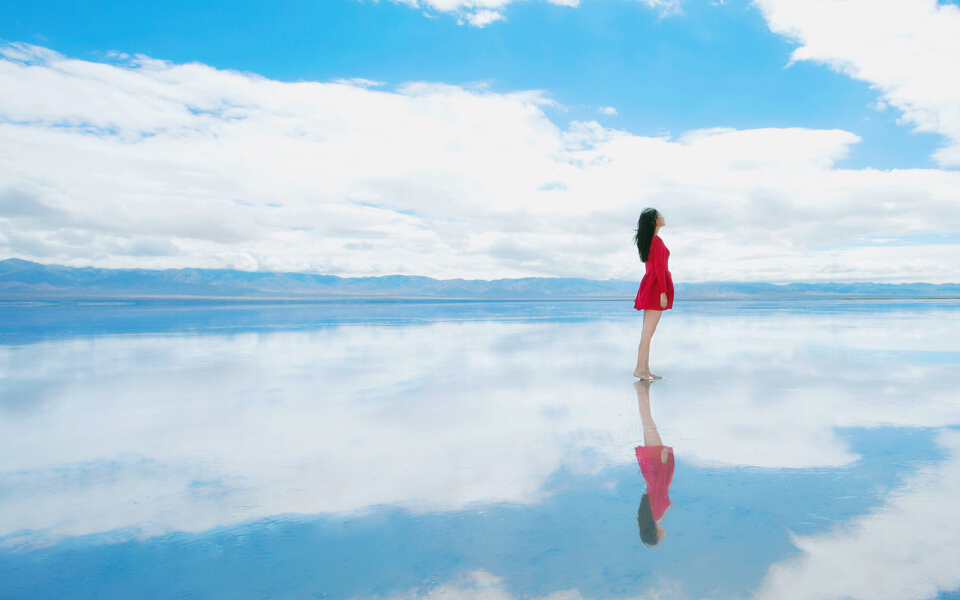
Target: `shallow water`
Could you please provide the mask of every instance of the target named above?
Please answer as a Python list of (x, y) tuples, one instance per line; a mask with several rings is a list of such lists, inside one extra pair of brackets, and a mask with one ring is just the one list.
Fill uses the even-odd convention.
[(644, 440), (632, 372), (641, 319), (628, 303), (339, 303), (260, 306), (149, 302), (116, 305), (4, 304), (0, 320), (0, 598), (418, 598), (422, 596), (469, 598), (960, 598), (960, 301), (838, 301), (834, 302), (681, 302), (663, 318), (655, 338), (652, 365), (665, 379), (650, 386), (650, 404), (660, 435), (677, 456), (663, 543), (652, 549), (641, 545), (635, 515), (645, 487), (633, 451)]

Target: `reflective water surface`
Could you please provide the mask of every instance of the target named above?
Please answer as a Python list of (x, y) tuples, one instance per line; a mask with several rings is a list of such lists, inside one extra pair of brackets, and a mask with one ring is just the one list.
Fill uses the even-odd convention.
[(131, 303), (106, 306), (4, 304), (0, 322), (0, 598), (551, 598), (917, 598), (960, 598), (960, 303), (955, 301), (687, 302), (664, 315), (654, 339), (651, 366), (666, 379), (648, 386), (650, 417), (675, 463), (669, 487), (670, 506), (659, 523), (669, 533), (653, 548), (641, 543), (637, 509), (647, 488), (635, 450), (644, 444), (643, 397), (632, 378), (641, 317), (628, 302), (243, 305)]

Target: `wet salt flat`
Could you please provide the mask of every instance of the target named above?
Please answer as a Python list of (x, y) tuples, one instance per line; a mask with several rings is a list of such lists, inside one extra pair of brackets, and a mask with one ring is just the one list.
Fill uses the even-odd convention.
[(633, 371), (641, 317), (628, 302), (277, 305), (256, 307), (135, 303), (106, 306), (6, 304), (0, 323), (0, 598), (551, 598), (826, 598), (917, 599), (960, 598), (960, 301), (846, 301), (814, 302), (681, 302), (660, 321), (650, 365), (666, 378), (649, 386), (650, 404), (660, 435), (677, 457), (663, 539), (655, 549), (642, 545), (635, 517), (645, 486), (633, 449), (644, 442)]

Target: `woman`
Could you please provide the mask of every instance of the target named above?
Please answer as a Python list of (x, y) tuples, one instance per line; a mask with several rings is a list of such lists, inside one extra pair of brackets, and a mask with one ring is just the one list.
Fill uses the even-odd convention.
[(645, 274), (641, 282), (635, 302), (635, 309), (644, 311), (642, 335), (638, 351), (637, 365), (634, 376), (644, 380), (662, 379), (661, 377), (651, 373), (649, 365), (650, 344), (663, 310), (672, 308), (674, 293), (672, 278), (668, 268), (668, 260), (670, 253), (658, 235), (660, 228), (665, 225), (664, 217), (655, 209), (646, 207), (640, 215), (634, 240), (646, 269)]
[(648, 547), (656, 546), (666, 535), (666, 531), (660, 526), (659, 522), (671, 504), (669, 496), (669, 486), (672, 481), (675, 463), (672, 448), (664, 446), (652, 417), (649, 398), (649, 379), (633, 383), (637, 393), (640, 413), (643, 426), (644, 445), (635, 447), (635, 452), (642, 474), (647, 486), (646, 493), (642, 496), (637, 515), (637, 522), (641, 540)]

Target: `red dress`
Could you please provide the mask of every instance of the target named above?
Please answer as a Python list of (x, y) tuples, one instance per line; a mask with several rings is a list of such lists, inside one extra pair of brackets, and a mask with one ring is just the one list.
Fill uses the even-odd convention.
[[(668, 269), (668, 261), (670, 253), (659, 236), (655, 234), (652, 238), (648, 258), (645, 264), (646, 271), (639, 288), (635, 302), (635, 310), (664, 310), (672, 308), (674, 296), (674, 289), (671, 275)], [(660, 303), (660, 296), (663, 292), (667, 294), (667, 305), (664, 309)]]
[[(668, 491), (674, 470), (675, 462), (672, 448), (663, 446), (637, 446), (635, 451), (642, 475), (647, 485), (647, 493), (649, 497), (653, 519), (658, 522), (671, 504)], [(668, 458), (666, 463), (661, 462), (661, 451), (664, 447), (668, 450)]]

